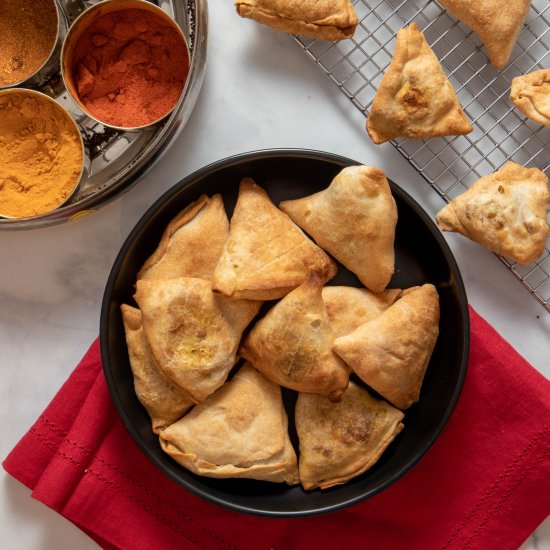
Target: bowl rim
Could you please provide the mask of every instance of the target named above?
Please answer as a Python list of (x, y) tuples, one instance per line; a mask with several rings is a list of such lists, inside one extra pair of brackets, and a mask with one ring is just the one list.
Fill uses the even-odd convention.
[(102, 302), (100, 318), (100, 346), (102, 367), (111, 397), (121, 420), (134, 441), (156, 468), (186, 490), (210, 502), (234, 511), (257, 516), (287, 518), (306, 517), (334, 512), (358, 503), (381, 492), (396, 482), (415, 466), (425, 455), (441, 434), (453, 412), (461, 394), (467, 370), (470, 345), (470, 322), (468, 302), (465, 288), (459, 267), (449, 246), (436, 224), (418, 202), (400, 186), (388, 178), (393, 191), (400, 195), (428, 227), (436, 240), (449, 266), (449, 270), (455, 280), (461, 317), (457, 325), (462, 328), (462, 345), (460, 351), (462, 358), (458, 380), (446, 408), (426, 446), (375, 488), (337, 503), (306, 510), (265, 510), (234, 503), (211, 494), (195, 486), (165, 467), (149, 449), (147, 443), (143, 440), (127, 414), (116, 388), (114, 378), (109, 367), (108, 332), (110, 300), (121, 265), (136, 236), (140, 233), (143, 227), (157, 212), (166, 203), (184, 189), (190, 186), (198, 179), (224, 168), (260, 158), (264, 159), (277, 157), (314, 159), (347, 165), (357, 165), (362, 163), (347, 157), (324, 151), (299, 148), (277, 148), (250, 151), (229, 156), (213, 162), (191, 173), (162, 194), (143, 214), (128, 235), (114, 262), (106, 284)]

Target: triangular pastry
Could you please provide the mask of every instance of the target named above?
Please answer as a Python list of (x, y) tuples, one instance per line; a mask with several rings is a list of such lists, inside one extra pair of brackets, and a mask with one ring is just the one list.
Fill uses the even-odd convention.
[(261, 305), (259, 301), (233, 300), (213, 294), (209, 281), (195, 278), (180, 278), (161, 280), (137, 280), (135, 298), (142, 312), (144, 332), (158, 366), (167, 377), (180, 386), (198, 403), (203, 400), (225, 382), (229, 372), (236, 362), (236, 352), (244, 330), (257, 313)]
[(143, 331), (141, 313), (139, 309), (123, 304), (121, 310), (124, 326), (130, 364), (134, 380), (134, 386), (137, 397), (148, 413), (151, 418), (153, 430), (156, 433), (181, 418), (184, 414), (194, 403), (185, 391), (162, 374), (154, 359)]
[(316, 393), (327, 395), (335, 401), (339, 398), (348, 384), (349, 370), (342, 360), (332, 352), (331, 348), (334, 338), (329, 319), (321, 294), (322, 282), (317, 276), (311, 276), (308, 280), (276, 304), (254, 325), (240, 349), (240, 354), (269, 379), (278, 384), (298, 391)]
[(467, 134), (473, 130), (464, 113), (453, 88), (445, 74), (436, 56), (414, 22), (407, 27), (398, 31), (395, 54), (380, 84), (370, 110), (367, 121), (367, 131), (374, 143), (379, 144), (401, 137), (416, 139), (426, 139), (431, 137)]
[(543, 125), (550, 127), (550, 69), (545, 69), (532, 72), (528, 74), (512, 78), (510, 98), (519, 109), (529, 118)]
[(504, 2), (495, 0), (438, 0), (439, 4), (446, 9), (455, 17), (463, 22), (477, 34), (487, 49), (491, 63), (498, 68), (502, 68), (507, 64), (530, 7), (532, 0), (509, 0)]
[(219, 259), (224, 244), (228, 236), (229, 224), (221, 196), (217, 194), (210, 198), (204, 195), (180, 212), (167, 226), (156, 250), (146, 261), (138, 274), (137, 279), (163, 279), (183, 277), (193, 277), (211, 280), (214, 269)]
[(225, 384), (203, 402), (195, 406), (193, 410), (176, 423), (160, 432), (161, 448), (179, 463), (196, 474), (216, 478), (248, 478), (293, 484), (298, 483), (297, 458), (287, 433), (288, 421), (282, 400), (280, 387), (267, 380), (256, 370), (246, 364)]
[(327, 286), (322, 289), (322, 298), (326, 307), (333, 333), (337, 337), (351, 333), (362, 324), (377, 317), (394, 303), (400, 296), (402, 292), (400, 289), (389, 289), (376, 294), (364, 288), (341, 286)]
[(336, 267), (333, 261), (294, 224), (286, 214), (276, 208), (265, 191), (249, 178), (245, 178), (241, 181), (238, 199), (230, 224), (230, 232), (214, 274), (212, 287), (215, 291), (230, 297), (259, 300), (268, 300), (280, 298), (305, 281), (310, 272), (318, 272), (325, 281), (336, 275)]
[(546, 240), (549, 234), (547, 215), (549, 197), (548, 188), (548, 177), (541, 171), (535, 168), (527, 168), (509, 161), (499, 170), (478, 180), (466, 191), (454, 199), (437, 214), (437, 223), (442, 230), (458, 232), (494, 252), (512, 259), (518, 263), (527, 265), (534, 261), (544, 253)]
[(348, 0), (293, 0), (289, 1), (281, 0), (235, 0), (235, 6), (238, 14), (242, 17), (249, 18), (282, 32), (303, 35), (318, 39), (334, 41), (352, 37), (356, 29), (357, 19), (352, 3)]
[(296, 224), (313, 237), (317, 244), (329, 253), (357, 276), (365, 286), (375, 292), (381, 292), (387, 286), (394, 271), (394, 239), (397, 220), (397, 208), (386, 177), (380, 169), (366, 166), (351, 166), (343, 169), (332, 181), (328, 188), (315, 194), (299, 199), (281, 202), (279, 206)]
[(404, 290), (402, 297), (378, 317), (362, 325), (353, 332), (334, 341), (333, 349), (352, 369), (364, 382), (398, 408), (406, 409), (418, 400), (423, 379), (438, 336), (439, 312), (439, 301), (437, 291), (432, 284), (425, 285)]
[(323, 489), (344, 483), (366, 471), (375, 464), (388, 446), (404, 427), (403, 422), (404, 414), (384, 401), (374, 398), (364, 389), (351, 382), (339, 403), (332, 403), (324, 396), (300, 393), (297, 400), (295, 412), (295, 420), (300, 449), (299, 466), (299, 476), (304, 489), (309, 490), (319, 487)]

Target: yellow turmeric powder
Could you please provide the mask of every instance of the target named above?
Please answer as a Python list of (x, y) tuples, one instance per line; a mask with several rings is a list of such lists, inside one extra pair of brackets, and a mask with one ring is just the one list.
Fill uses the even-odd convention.
[(0, 92), (0, 216), (16, 218), (36, 216), (53, 210), (65, 202), (73, 191), (81, 175), (83, 160), (83, 148), (81, 136), (74, 122), (66, 111), (52, 99), (42, 94), (28, 90), (13, 89)]

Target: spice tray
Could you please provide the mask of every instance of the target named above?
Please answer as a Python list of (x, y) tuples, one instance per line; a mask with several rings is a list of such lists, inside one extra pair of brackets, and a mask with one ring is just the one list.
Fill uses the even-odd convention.
[[(352, 103), (366, 116), (381, 80), (392, 59), (397, 31), (415, 21), (440, 61), (456, 92), (463, 109), (474, 128), (473, 133), (463, 136), (436, 138), (425, 141), (399, 139), (392, 142), (396, 149), (409, 161), (444, 200), (449, 201), (465, 191), (478, 179), (496, 170), (509, 160), (530, 167), (538, 168), (550, 176), (550, 129), (527, 119), (509, 99), (511, 79), (519, 75), (550, 67), (550, 2), (546, 0), (532, 0), (530, 10), (506, 68), (498, 70), (489, 63), (483, 44), (469, 28), (460, 23), (433, 0), (354, 0), (359, 23), (353, 38), (334, 43), (297, 36), (293, 38), (325, 75), (332, 80)], [(546, 242), (546, 251), (539, 260), (528, 266), (523, 266), (503, 257), (502, 262), (550, 313), (550, 242)]]
[[(65, 205), (49, 213), (31, 218), (0, 218), (0, 229), (29, 229), (73, 220), (93, 212), (108, 201), (129, 188), (156, 162), (182, 130), (192, 111), (202, 85), (206, 59), (208, 17), (206, 0), (159, 0), (150, 3), (158, 6), (176, 21), (186, 38), (190, 56), (190, 68), (183, 92), (175, 108), (169, 116), (159, 123), (138, 131), (121, 131), (106, 127), (87, 116), (70, 97), (64, 85), (61, 75), (59, 52), (50, 69), (43, 75), (39, 84), (31, 87), (50, 96), (67, 109), (82, 131), (86, 155), (89, 159), (88, 166), (77, 191)], [(65, 31), (82, 12), (99, 1), (96, 0), (56, 0)]]

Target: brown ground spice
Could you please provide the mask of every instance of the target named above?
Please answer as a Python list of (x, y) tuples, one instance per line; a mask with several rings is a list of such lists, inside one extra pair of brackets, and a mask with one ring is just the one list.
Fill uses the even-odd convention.
[(57, 32), (57, 13), (54, 0), (0, 0), (0, 86), (7, 86), (21, 82), (37, 71), (46, 61), (55, 43)]

